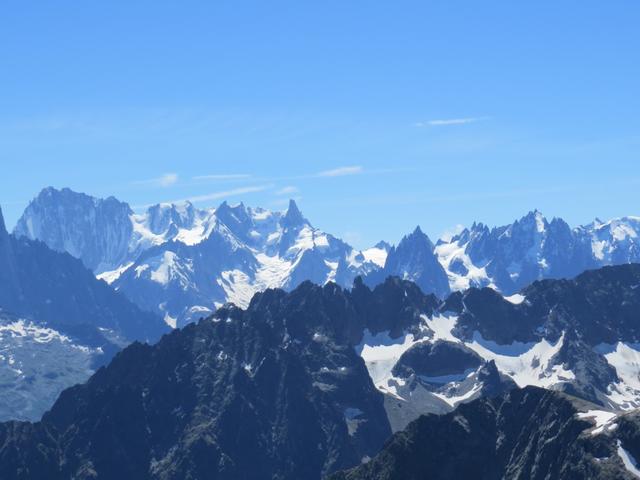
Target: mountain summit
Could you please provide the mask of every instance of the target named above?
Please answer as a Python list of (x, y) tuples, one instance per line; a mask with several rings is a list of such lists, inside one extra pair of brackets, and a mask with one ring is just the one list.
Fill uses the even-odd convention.
[(298, 227), (308, 223), (306, 219), (303, 216), (296, 203), (293, 199), (290, 199), (287, 211), (281, 221), (281, 225), (286, 228)]
[(102, 200), (68, 190), (46, 188), (27, 208), (16, 226), (15, 235), (42, 240), (52, 249), (67, 252), (80, 259), (99, 277), (118, 289), (141, 307), (160, 314), (170, 326), (181, 325), (208, 314), (228, 301), (246, 307), (254, 293), (269, 288), (292, 289), (307, 279), (320, 284), (334, 282), (348, 289), (357, 276), (362, 276), (367, 285), (374, 286), (393, 275), (416, 282), (427, 293), (434, 293), (444, 299), (451, 291), (461, 291), (471, 287), (490, 287), (509, 297), (534, 281), (549, 278), (571, 278), (586, 270), (611, 265), (640, 262), (640, 217), (625, 217), (573, 228), (561, 219), (547, 220), (540, 211), (534, 210), (510, 224), (491, 228), (478, 222), (450, 238), (437, 240), (436, 246), (419, 226), (393, 247), (385, 244), (359, 251), (337, 238), (312, 226), (292, 199), (284, 213), (223, 202), (216, 208), (199, 209), (188, 203), (178, 205), (162, 204), (149, 207), (145, 212), (134, 215), (128, 205), (111, 198)]

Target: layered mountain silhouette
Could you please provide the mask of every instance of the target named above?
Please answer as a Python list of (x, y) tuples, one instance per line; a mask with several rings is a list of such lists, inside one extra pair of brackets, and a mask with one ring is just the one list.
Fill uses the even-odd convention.
[(292, 289), (307, 279), (321, 285), (331, 281), (349, 289), (357, 275), (372, 287), (392, 275), (416, 282), (425, 293), (434, 293), (444, 300), (451, 291), (488, 286), (508, 296), (514, 294), (534, 281), (549, 278), (571, 278), (588, 269), (640, 261), (640, 218), (626, 217), (605, 222), (597, 220), (588, 225), (572, 228), (561, 219), (547, 220), (539, 211), (533, 211), (511, 224), (493, 228), (477, 223), (454, 236), (433, 243), (419, 227), (394, 247), (382, 242), (371, 248), (359, 251), (341, 240), (312, 226), (292, 200), (286, 212), (276, 212), (223, 202), (218, 208), (198, 209), (188, 202), (181, 204), (158, 204), (137, 215), (128, 205), (113, 198), (99, 199), (65, 189), (46, 188), (32, 201), (16, 225), (15, 235), (43, 241), (52, 249), (67, 252), (80, 259), (96, 274), (143, 308), (160, 314), (170, 326), (179, 326), (207, 315), (226, 302), (247, 306), (253, 294), (266, 288)]
[(100, 280), (77, 259), (68, 254), (51, 250), (44, 243), (8, 234), (0, 210), (0, 354), (3, 360), (0, 370), (4, 392), (0, 404), (0, 418), (38, 418), (52, 403), (62, 389), (85, 380), (98, 366), (107, 362), (117, 350), (134, 340), (155, 341), (169, 329), (157, 315), (145, 312)]
[[(291, 292), (269, 289), (254, 296), (247, 309), (224, 305), (209, 317), (166, 335), (155, 345), (132, 344), (84, 383), (66, 390), (39, 423), (8, 422), (0, 426), (0, 478), (182, 478), (317, 478), (364, 464), (335, 478), (411, 478), (464, 476), (474, 472), (482, 478), (630, 478), (640, 447), (635, 410), (640, 398), (638, 364), (636, 312), (640, 301), (640, 265), (624, 265), (586, 272), (573, 280), (537, 281), (517, 296), (506, 299), (488, 287), (451, 295), (445, 303), (433, 295), (425, 295), (414, 283), (392, 277), (372, 290), (358, 279), (350, 291), (331, 283), (322, 287), (306, 281)], [(384, 444), (389, 435), (407, 428)]]

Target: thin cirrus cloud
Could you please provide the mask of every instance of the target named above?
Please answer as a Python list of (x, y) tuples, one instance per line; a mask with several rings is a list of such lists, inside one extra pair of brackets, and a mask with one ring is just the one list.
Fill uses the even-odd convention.
[(489, 119), (491, 117), (484, 116), (482, 117), (467, 117), (461, 118), (441, 119), (437, 119), (431, 120), (424, 122), (418, 122), (413, 125), (419, 127), (447, 126), (460, 125), (475, 123)]
[(177, 183), (179, 178), (176, 173), (167, 173), (157, 177), (153, 178), (144, 180), (134, 181), (133, 184), (138, 185), (145, 185), (155, 187), (159, 187), (164, 188), (169, 187)]
[(287, 195), (296, 194), (300, 192), (299, 188), (294, 186), (286, 186), (274, 192), (277, 195)]
[(171, 203), (178, 203), (186, 201), (189, 201), (194, 203), (215, 200), (240, 195), (264, 191), (273, 187), (273, 185), (259, 185), (243, 187), (224, 191), (213, 192), (208, 194), (200, 195), (173, 202)]
[[(357, 165), (355, 166), (343, 166), (328, 170), (294, 176), (266, 177), (261, 177), (256, 175), (244, 174), (224, 174), (202, 175), (191, 177), (192, 181), (239, 180), (245, 180), (278, 182), (299, 180), (303, 180), (327, 178), (346, 176), (360, 174), (366, 172), (362, 166)], [(283, 187), (287, 189), (298, 188), (292, 186)], [(286, 191), (281, 194), (292, 193), (296, 193), (292, 191)]]
[[(261, 192), (273, 188), (273, 184), (267, 185), (257, 185), (244, 187), (223, 191), (219, 191), (201, 195), (167, 201), (161, 203), (172, 204), (182, 204), (186, 202), (197, 203), (222, 199), (230, 197), (252, 193)], [(132, 208), (136, 209), (145, 209), (155, 205), (153, 202), (152, 204), (137, 205)]]
[(213, 174), (211, 175), (201, 175), (192, 177), (192, 180), (199, 181), (206, 181), (227, 180), (236, 180), (247, 179), (252, 176), (248, 174)]
[(314, 176), (322, 178), (325, 177), (338, 177), (343, 176), (360, 174), (364, 172), (363, 166), (346, 166), (320, 172)]

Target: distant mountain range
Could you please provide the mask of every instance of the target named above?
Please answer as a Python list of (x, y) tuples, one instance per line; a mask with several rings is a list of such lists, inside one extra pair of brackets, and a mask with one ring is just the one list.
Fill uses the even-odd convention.
[(572, 228), (563, 220), (555, 218), (550, 222), (536, 210), (509, 225), (492, 228), (477, 223), (449, 239), (440, 239), (435, 244), (418, 228), (394, 246), (381, 242), (374, 247), (360, 251), (341, 240), (312, 226), (292, 200), (286, 212), (273, 212), (240, 204), (232, 206), (224, 201), (218, 208), (198, 209), (188, 202), (179, 205), (161, 204), (150, 207), (143, 214), (135, 214), (128, 205), (113, 198), (98, 199), (66, 189), (46, 188), (30, 203), (15, 227), (14, 235), (41, 240), (54, 250), (67, 252), (83, 261), (87, 267), (143, 309), (160, 314), (171, 327), (183, 325), (208, 314), (228, 301), (246, 307), (254, 294), (267, 288), (293, 289), (306, 279), (321, 285), (331, 281), (349, 289), (357, 276), (362, 276), (367, 285), (373, 286), (393, 275), (414, 282), (424, 291), (445, 299), (450, 292), (475, 287), (490, 286), (508, 297), (536, 280), (547, 278), (570, 278), (588, 269), (640, 261), (640, 217), (628, 217)]
[[(636, 343), (640, 334), (640, 265), (623, 265), (585, 272), (573, 280), (540, 280), (508, 299), (489, 288), (454, 293), (444, 302), (407, 281), (392, 277), (372, 290), (358, 279), (350, 291), (331, 283), (322, 287), (306, 281), (290, 292), (269, 289), (254, 296), (246, 310), (227, 304), (211, 316), (168, 334), (155, 345), (132, 344), (84, 383), (66, 390), (39, 423), (0, 423), (0, 478), (107, 478), (319, 479), (352, 466), (357, 468), (334, 478), (346, 479), (399, 479), (438, 478), (525, 479), (632, 478), (640, 450), (640, 426), (634, 409), (640, 405), (640, 350)], [(419, 416), (434, 411), (445, 415)]]
[[(292, 200), (284, 213), (224, 203), (214, 209), (196, 209), (192, 204), (152, 206), (140, 215), (115, 198), (97, 199), (67, 190), (47, 188), (28, 207), (10, 235), (0, 214), (0, 382), (5, 390), (0, 401), (0, 420), (42, 420), (35, 423), (0, 423), (0, 478), (243, 478), (318, 479), (335, 474), (340, 478), (418, 478), (425, 467), (438, 479), (481, 471), (479, 478), (631, 478), (640, 450), (640, 431), (635, 410), (640, 408), (640, 273), (638, 242), (640, 219), (629, 217), (572, 228), (560, 219), (546, 220), (537, 210), (508, 226), (492, 228), (477, 224), (448, 239), (432, 242), (418, 227), (394, 246), (383, 242), (361, 251), (311, 225)], [(462, 451), (449, 462), (437, 462), (437, 451), (451, 451), (456, 444)], [(433, 447), (433, 455), (415, 447), (426, 438)], [(502, 448), (488, 453), (481, 449), (499, 441)]]

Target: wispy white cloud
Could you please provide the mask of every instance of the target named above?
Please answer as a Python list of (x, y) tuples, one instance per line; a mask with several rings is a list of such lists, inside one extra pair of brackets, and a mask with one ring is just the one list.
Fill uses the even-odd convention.
[[(171, 200), (159, 203), (172, 204), (181, 204), (186, 202), (197, 203), (215, 200), (224, 199), (235, 196), (264, 191), (274, 187), (272, 183), (268, 185), (257, 185), (237, 188), (229, 190), (213, 192), (206, 194), (193, 196), (185, 198)], [(131, 207), (137, 210), (142, 209), (146, 209), (156, 204), (151, 202), (151, 204), (137, 205)]]
[(479, 122), (482, 121), (487, 120), (491, 117), (482, 116), (484, 117), (467, 117), (463, 118), (441, 119), (437, 119), (431, 120), (424, 122), (417, 122), (413, 125), (417, 127), (440, 126), (444, 126), (461, 125)]
[(343, 176), (360, 174), (364, 172), (363, 166), (345, 166), (337, 168), (320, 172), (315, 175), (317, 177), (336, 177)]
[(277, 195), (287, 195), (296, 194), (300, 192), (299, 188), (294, 186), (286, 186), (274, 192)]
[(134, 181), (133, 184), (140, 185), (146, 185), (156, 187), (160, 187), (165, 188), (173, 185), (177, 183), (179, 178), (176, 173), (166, 173), (159, 177), (144, 180)]
[[(258, 185), (256, 186), (249, 186), (223, 191), (214, 192), (207, 194), (190, 197), (182, 201), (187, 200), (194, 203), (226, 198), (235, 196), (264, 191), (274, 186), (272, 185)], [(172, 202), (177, 204), (179, 202)]]
[(248, 174), (213, 174), (211, 175), (204, 175), (196, 176), (192, 177), (192, 180), (199, 181), (207, 181), (226, 180), (247, 179), (252, 176)]

